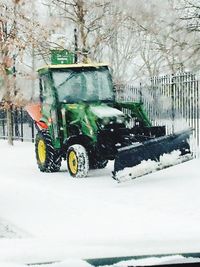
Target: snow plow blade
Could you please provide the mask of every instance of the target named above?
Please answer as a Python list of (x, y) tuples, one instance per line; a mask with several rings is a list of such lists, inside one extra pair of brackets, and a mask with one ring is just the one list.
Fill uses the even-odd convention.
[(192, 159), (192, 154), (190, 150), (189, 139), (192, 132), (192, 128), (187, 130), (183, 131), (173, 134), (155, 138), (139, 143), (119, 149), (115, 159), (113, 175), (114, 179), (120, 182), (136, 178), (168, 167), (173, 166), (186, 161)]

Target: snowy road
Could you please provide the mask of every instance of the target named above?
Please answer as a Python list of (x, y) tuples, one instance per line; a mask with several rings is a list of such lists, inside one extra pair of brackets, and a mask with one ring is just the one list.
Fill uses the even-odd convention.
[[(89, 177), (84, 179), (75, 179), (68, 176), (64, 164), (61, 172), (54, 174), (40, 173), (37, 168), (34, 156), (34, 145), (30, 143), (15, 143), (15, 147), (8, 147), (6, 142), (0, 140), (0, 221), (9, 223), (17, 234), (0, 239), (0, 261), (15, 260), (26, 262), (31, 260), (36, 261), (58, 259), (65, 259), (69, 256), (92, 257), (143, 254), (153, 253), (184, 252), (200, 251), (200, 231), (199, 227), (200, 217), (200, 160), (195, 160), (152, 174), (131, 182), (120, 184), (111, 179), (112, 162), (106, 169), (99, 171), (91, 171)], [(79, 245), (83, 249), (78, 249)]]

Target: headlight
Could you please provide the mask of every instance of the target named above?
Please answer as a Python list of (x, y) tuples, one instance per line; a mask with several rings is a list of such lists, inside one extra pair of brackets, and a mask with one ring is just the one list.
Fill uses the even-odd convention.
[(106, 125), (110, 122), (110, 118), (106, 117), (102, 119), (102, 124), (105, 125)]

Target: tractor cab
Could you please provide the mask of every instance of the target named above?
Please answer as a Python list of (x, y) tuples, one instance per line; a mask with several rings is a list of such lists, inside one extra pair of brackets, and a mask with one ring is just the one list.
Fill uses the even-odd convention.
[(112, 79), (110, 73), (108, 66), (105, 64), (68, 64), (64, 65), (49, 65), (44, 67), (39, 70), (40, 84), (40, 95), (42, 102), (47, 98), (54, 98), (56, 102), (61, 103), (73, 104), (81, 102), (110, 102), (114, 102), (114, 95)]
[(55, 89), (57, 93), (59, 102), (76, 103), (82, 101), (89, 102), (93, 102), (102, 101), (100, 102), (109, 101), (114, 101), (114, 97), (113, 88), (111, 77), (107, 66), (99, 66), (95, 67), (91, 65), (79, 67), (76, 66), (71, 68), (53, 69), (52, 72), (52, 77)]

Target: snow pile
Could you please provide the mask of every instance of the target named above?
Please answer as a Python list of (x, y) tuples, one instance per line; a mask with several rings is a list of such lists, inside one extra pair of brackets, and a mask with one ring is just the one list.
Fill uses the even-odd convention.
[(148, 173), (151, 173), (157, 170), (158, 164), (159, 163), (151, 160), (149, 160), (145, 161), (144, 159), (139, 165), (132, 167), (128, 167), (118, 172), (117, 172), (116, 176), (116, 180), (120, 182), (124, 182), (134, 178), (142, 176)]
[(105, 105), (100, 105), (102, 106), (91, 106), (90, 108), (91, 110), (97, 117), (102, 118), (107, 117), (111, 117), (124, 116), (123, 112), (120, 111), (120, 110), (110, 107), (109, 107)]
[(174, 264), (185, 263), (200, 262), (200, 259), (198, 258), (193, 258), (191, 257), (187, 258), (181, 255), (176, 255), (172, 256), (154, 257), (145, 258), (141, 259), (134, 260), (136, 259), (126, 261), (122, 261), (111, 266), (112, 265), (107, 265), (103, 267), (119, 267), (138, 266), (144, 266), (155, 265)]
[(181, 156), (181, 152), (179, 150), (175, 150), (168, 154), (164, 154), (160, 156), (159, 161), (148, 160), (144, 160), (139, 164), (137, 166), (125, 168), (125, 169), (118, 172), (116, 176), (116, 180), (120, 182), (124, 182), (129, 180), (132, 179), (143, 176), (150, 173), (175, 165), (188, 160), (191, 159), (191, 154), (188, 154), (184, 156)]
[(177, 150), (173, 151), (169, 154), (165, 154), (161, 156), (160, 155), (159, 163), (160, 161), (159, 165), (160, 163), (163, 167), (167, 167), (175, 165), (177, 163), (179, 163), (181, 154), (181, 152)]

